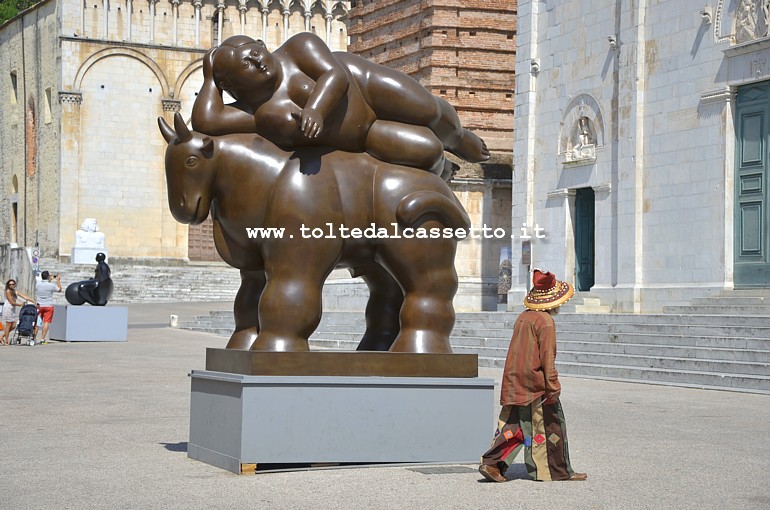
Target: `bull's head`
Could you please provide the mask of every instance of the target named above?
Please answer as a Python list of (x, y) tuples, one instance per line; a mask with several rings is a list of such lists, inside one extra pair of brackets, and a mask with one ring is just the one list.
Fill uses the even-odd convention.
[(158, 118), (159, 129), (168, 143), (165, 159), (169, 206), (173, 217), (182, 224), (200, 224), (207, 218), (213, 196), (213, 185), (217, 167), (214, 155), (214, 141), (210, 138), (189, 130), (180, 114), (176, 113), (174, 117), (174, 130), (162, 118)]

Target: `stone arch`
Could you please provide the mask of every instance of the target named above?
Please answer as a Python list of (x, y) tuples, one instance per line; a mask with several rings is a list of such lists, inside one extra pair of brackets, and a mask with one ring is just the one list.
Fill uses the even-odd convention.
[(169, 97), (170, 90), (167, 77), (158, 65), (150, 58), (138, 51), (128, 48), (108, 48), (96, 52), (87, 58), (81, 65), (77, 73), (73, 83), (73, 90), (80, 90), (83, 79), (90, 68), (103, 59), (115, 56), (123, 56), (135, 59), (146, 65), (156, 76), (161, 86), (163, 97)]
[(597, 148), (605, 145), (605, 126), (601, 110), (597, 101), (590, 94), (582, 93), (576, 96), (568, 103), (561, 123), (558, 144), (558, 153), (563, 154), (570, 150), (572, 138), (581, 118), (585, 117), (589, 120), (591, 132), (595, 136)]
[(175, 81), (173, 89), (169, 93), (173, 95), (168, 96), (170, 97), (176, 97), (184, 84), (191, 75), (198, 70), (202, 68), (203, 64), (203, 60), (199, 59), (189, 64), (180, 74)]

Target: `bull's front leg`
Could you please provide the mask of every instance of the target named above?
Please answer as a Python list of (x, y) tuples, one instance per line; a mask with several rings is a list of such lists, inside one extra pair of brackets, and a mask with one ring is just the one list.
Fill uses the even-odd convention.
[(250, 349), (257, 337), (259, 330), (258, 305), (265, 286), (266, 280), (264, 271), (242, 271), (241, 276), (242, 282), (234, 302), (235, 330), (225, 348), (246, 350)]
[(309, 240), (305, 243), (297, 242), (293, 249), (272, 249), (270, 255), (265, 257), (267, 282), (259, 303), (259, 319), (260, 331), (251, 349), (269, 351), (309, 351), (308, 339), (320, 322), (322, 310), (322, 290), (325, 279), (334, 267), (339, 256), (340, 246), (335, 242), (327, 240)]

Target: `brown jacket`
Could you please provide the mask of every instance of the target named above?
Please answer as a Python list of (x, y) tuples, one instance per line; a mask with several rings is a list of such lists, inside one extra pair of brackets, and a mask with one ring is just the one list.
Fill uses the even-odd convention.
[(553, 403), (559, 396), (561, 390), (555, 365), (556, 353), (556, 334), (554, 320), (548, 312), (526, 310), (520, 314), (516, 321), (506, 360), (502, 382), (500, 405), (528, 405), (542, 396), (547, 403)]

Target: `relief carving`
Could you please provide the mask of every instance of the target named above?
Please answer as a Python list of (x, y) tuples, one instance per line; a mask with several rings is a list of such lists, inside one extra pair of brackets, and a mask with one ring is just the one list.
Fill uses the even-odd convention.
[(736, 9), (735, 20), (735, 42), (739, 44), (770, 36), (770, 0), (742, 0)]

